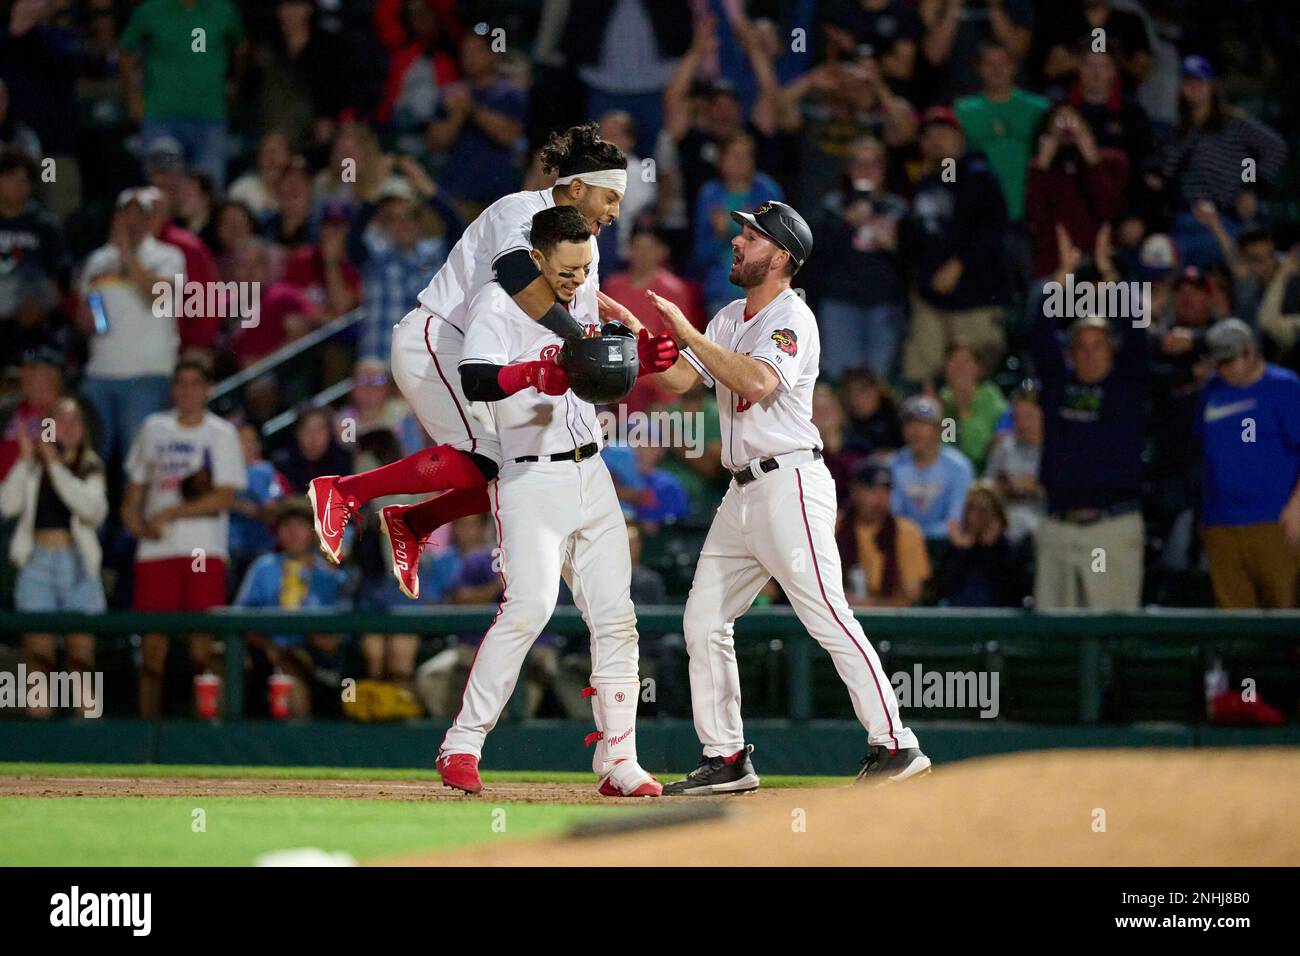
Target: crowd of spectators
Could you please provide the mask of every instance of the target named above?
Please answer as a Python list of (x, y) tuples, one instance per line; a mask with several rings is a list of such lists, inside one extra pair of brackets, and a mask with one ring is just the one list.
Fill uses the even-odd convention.
[[(6, 0), (0, 4), (0, 356), (6, 375), (0, 430), (1, 604), (24, 610), (201, 610), (218, 605), (385, 609), (403, 604), (376, 533), (357, 536), (342, 570), (321, 563), (301, 498), (311, 478), (389, 464), (428, 442), (387, 373), (390, 332), (479, 211), (511, 190), (549, 187), (536, 153), (549, 130), (591, 120), (629, 156), (621, 221), (600, 233), (602, 288), (654, 327), (645, 289), (673, 300), (699, 327), (739, 292), (728, 279), (732, 213), (778, 197), (798, 207), (814, 229), (815, 253), (794, 281), (819, 317), (824, 359), (813, 411), (842, 504), (839, 537), (847, 589), (855, 604), (1130, 609), (1146, 604), (1296, 607), (1300, 565), (1300, 201), (1285, 142), (1300, 129), (1284, 64), (1300, 50), (1300, 15), (1278, 4), (1117, 0), (547, 0), (537, 3), (460, 0), (141, 0)], [(637, 587), (646, 601), (683, 600), (691, 552), (726, 486), (717, 404), (703, 389), (678, 399), (644, 379), (627, 399), (627, 411), (675, 410), (700, 423), (695, 446), (611, 447), (605, 452), (638, 547)], [(253, 643), (259, 667), (294, 679), (293, 712), (324, 710), (342, 671), (400, 685), (438, 712), (473, 639), (420, 663), (418, 635), (359, 636), (319, 635), (265, 635)], [(490, 523), (467, 519), (434, 535), (422, 560), (422, 603), (495, 601)], [(167, 711), (168, 640), (142, 636), (140, 712)], [(23, 635), (27, 658), (50, 667), (57, 651), (51, 635)], [(94, 643), (80, 634), (64, 644), (69, 667), (93, 667)], [(214, 668), (211, 634), (188, 638), (191, 669)], [(564, 658), (539, 652), (538, 675), (565, 674)], [(301, 361), (276, 361), (310, 337)]]

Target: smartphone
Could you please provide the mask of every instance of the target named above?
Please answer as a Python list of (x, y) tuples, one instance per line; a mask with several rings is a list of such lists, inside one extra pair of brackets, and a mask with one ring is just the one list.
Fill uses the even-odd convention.
[(91, 310), (94, 322), (94, 327), (97, 334), (104, 335), (108, 334), (109, 328), (109, 319), (105, 308), (102, 294), (98, 291), (91, 291), (87, 297), (87, 302)]

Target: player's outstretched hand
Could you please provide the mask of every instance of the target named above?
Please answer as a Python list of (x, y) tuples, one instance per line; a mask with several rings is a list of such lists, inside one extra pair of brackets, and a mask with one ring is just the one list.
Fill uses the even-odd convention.
[(640, 364), (640, 375), (655, 374), (665, 371), (676, 363), (679, 352), (677, 344), (670, 335), (653, 336), (643, 327), (638, 337), (638, 353)]
[(639, 336), (644, 327), (634, 314), (620, 303), (603, 292), (596, 290), (599, 317), (603, 323), (611, 321), (619, 322), (631, 330), (634, 334)]
[(669, 332), (676, 341), (681, 342), (689, 332), (694, 328), (676, 304), (656, 294), (651, 290), (647, 289), (646, 294), (669, 326)]

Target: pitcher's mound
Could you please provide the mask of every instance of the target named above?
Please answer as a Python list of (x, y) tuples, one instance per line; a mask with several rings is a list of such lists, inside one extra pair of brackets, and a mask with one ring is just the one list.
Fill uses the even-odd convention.
[(448, 854), (410, 855), (393, 862), (442, 865), (842, 865), (865, 866), (938, 865), (1099, 865), (1111, 866), (1300, 865), (1300, 749), (1084, 750), (1038, 752), (971, 760), (939, 767), (927, 778), (876, 788), (853, 787), (782, 791), (763, 800), (708, 797), (663, 799), (653, 803), (669, 810), (682, 801), (723, 801), (728, 811), (722, 819), (594, 838), (512, 842)]

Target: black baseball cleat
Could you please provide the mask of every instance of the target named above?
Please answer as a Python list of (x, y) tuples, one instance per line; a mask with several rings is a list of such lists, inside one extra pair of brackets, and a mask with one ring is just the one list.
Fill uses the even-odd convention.
[(754, 749), (752, 745), (746, 745), (729, 763), (728, 758), (718, 756), (702, 758), (698, 766), (685, 777), (663, 786), (663, 795), (702, 795), (736, 793), (755, 790), (759, 787), (760, 779), (753, 766), (750, 756)]
[(892, 753), (888, 748), (882, 745), (875, 745), (870, 748), (855, 782), (867, 782), (879, 785), (891, 782), (897, 782), (931, 773), (931, 760), (918, 748), (900, 749)]

